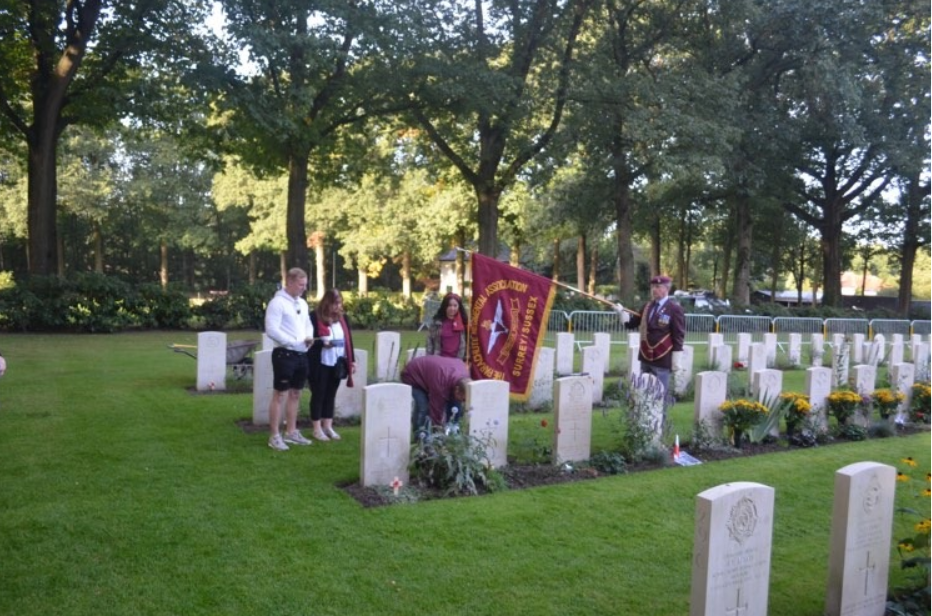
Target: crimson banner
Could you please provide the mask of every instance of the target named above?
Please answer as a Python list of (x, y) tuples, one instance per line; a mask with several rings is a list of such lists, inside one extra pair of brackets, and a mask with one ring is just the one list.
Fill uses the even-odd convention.
[(472, 305), (470, 321), (469, 361), (473, 378), (509, 381), (511, 395), (519, 400), (526, 400), (530, 393), (538, 349), (545, 335), (549, 315), (554, 299), (556, 287), (552, 281), (542, 276), (513, 267), (477, 253), (471, 253), (472, 279)]

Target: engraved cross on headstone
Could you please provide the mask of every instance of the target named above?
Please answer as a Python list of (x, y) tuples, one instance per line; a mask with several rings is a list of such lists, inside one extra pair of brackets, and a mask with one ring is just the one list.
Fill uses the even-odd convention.
[(726, 616), (739, 616), (740, 614), (748, 609), (748, 605), (746, 599), (744, 604), (741, 606), (741, 586), (737, 590), (736, 600), (736, 604), (734, 608), (730, 608), (726, 610)]
[(393, 441), (397, 441), (399, 438), (391, 436), (391, 427), (386, 428), (386, 435), (378, 440), (385, 442), (386, 445), (385, 456), (390, 458), (392, 453), (391, 450), (391, 445)]
[(868, 592), (869, 579), (871, 574), (875, 572), (876, 564), (871, 564), (871, 555), (868, 550), (866, 557), (866, 562), (865, 567), (859, 569), (859, 572), (864, 572), (865, 576), (864, 581), (864, 595), (867, 596)]

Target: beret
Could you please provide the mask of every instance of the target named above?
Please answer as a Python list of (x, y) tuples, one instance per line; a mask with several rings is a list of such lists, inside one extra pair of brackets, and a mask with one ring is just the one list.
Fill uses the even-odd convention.
[(671, 284), (672, 281), (670, 277), (662, 275), (654, 277), (650, 279), (650, 285), (659, 284)]

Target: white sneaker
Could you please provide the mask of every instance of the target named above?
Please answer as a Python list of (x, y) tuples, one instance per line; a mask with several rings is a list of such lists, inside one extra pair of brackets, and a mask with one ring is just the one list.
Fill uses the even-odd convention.
[(341, 440), (340, 436), (336, 431), (331, 428), (327, 428), (326, 427), (325, 432), (330, 439), (333, 440)]
[(318, 430), (313, 430), (313, 438), (319, 441), (329, 441), (329, 438), (322, 429)]
[(312, 441), (311, 441), (306, 438), (297, 430), (285, 434), (283, 438), (284, 442), (286, 443), (305, 446), (308, 445), (312, 445)]
[(269, 438), (268, 445), (271, 448), (277, 451), (286, 451), (290, 448), (285, 444), (281, 435), (274, 435)]

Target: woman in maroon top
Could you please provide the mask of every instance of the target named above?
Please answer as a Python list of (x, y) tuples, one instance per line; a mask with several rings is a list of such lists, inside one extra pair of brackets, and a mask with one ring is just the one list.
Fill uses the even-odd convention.
[(460, 297), (453, 293), (448, 293), (443, 299), (437, 312), (434, 316), (428, 331), (426, 350), (427, 355), (436, 355), (461, 359), (465, 361), (466, 355), (466, 330), (468, 319), (466, 308)]

